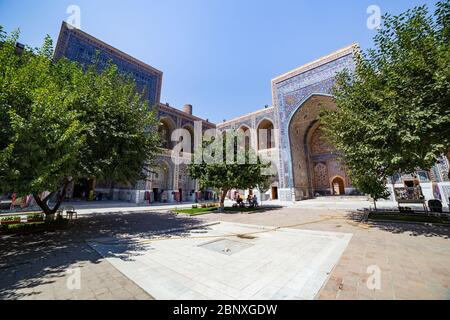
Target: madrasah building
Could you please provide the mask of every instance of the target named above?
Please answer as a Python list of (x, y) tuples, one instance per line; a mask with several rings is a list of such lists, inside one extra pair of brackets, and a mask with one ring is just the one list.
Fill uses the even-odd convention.
[[(68, 193), (69, 198), (82, 198), (92, 190), (108, 199), (121, 200), (142, 204), (157, 202), (190, 202), (213, 199), (213, 191), (200, 191), (196, 182), (188, 177), (186, 165), (174, 163), (171, 158), (173, 143), (170, 138), (175, 129), (183, 128), (189, 131), (192, 138), (194, 131), (194, 122), (201, 122), (202, 131), (214, 128), (222, 132), (232, 129), (248, 133), (246, 142), (263, 157), (271, 159), (275, 172), (270, 189), (262, 196), (264, 200), (272, 199), (287, 202), (313, 198), (317, 196), (346, 195), (358, 194), (347, 174), (345, 167), (338, 160), (333, 148), (326, 143), (318, 117), (319, 111), (323, 108), (332, 109), (336, 108), (331, 92), (336, 74), (346, 69), (350, 71), (354, 70), (354, 56), (358, 51), (357, 45), (351, 45), (272, 79), (272, 106), (217, 124), (193, 115), (193, 105), (185, 105), (182, 110), (160, 102), (163, 73), (90, 35), (63, 22), (55, 51), (55, 60), (63, 56), (84, 65), (91, 64), (95, 55), (101, 65), (112, 61), (120, 71), (132, 75), (136, 82), (138, 89), (144, 89), (145, 96), (150, 105), (156, 105), (160, 125), (159, 129), (163, 140), (163, 151), (158, 157), (158, 166), (152, 169), (146, 180), (131, 185), (120, 185), (91, 180), (81, 179), (73, 184)], [(431, 170), (418, 171), (411, 175), (395, 175), (388, 187), (391, 192), (391, 201), (396, 199), (395, 189), (419, 188), (423, 199), (440, 199), (447, 207), (450, 195), (449, 160), (444, 155)], [(267, 143), (260, 143), (257, 131), (264, 128), (268, 131)], [(190, 154), (182, 154), (190, 159)]]

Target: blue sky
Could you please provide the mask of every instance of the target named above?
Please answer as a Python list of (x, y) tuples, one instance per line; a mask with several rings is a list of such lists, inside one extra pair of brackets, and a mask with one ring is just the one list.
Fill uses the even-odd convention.
[(0, 23), (8, 31), (19, 27), (21, 31), (21, 41), (34, 47), (40, 45), (45, 35), (49, 34), (56, 42), (62, 20), (66, 20), (69, 15), (65, 11), (70, 4), (78, 5), (81, 10), (81, 29), (94, 36), (164, 72), (161, 102), (180, 108), (186, 103), (194, 104), (194, 114), (217, 122), (257, 110), (272, 104), (270, 80), (276, 76), (357, 41), (363, 49), (370, 48), (375, 31), (367, 28), (367, 8), (371, 5), (378, 5), (382, 11), (396, 14), (416, 5), (425, 4), (433, 5), (436, 1), (396, 0), (289, 0), (136, 0), (118, 1), (87, 0), (0, 0)]

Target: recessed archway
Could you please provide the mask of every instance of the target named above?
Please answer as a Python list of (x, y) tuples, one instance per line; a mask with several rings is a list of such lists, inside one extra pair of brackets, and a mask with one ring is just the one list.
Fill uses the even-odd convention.
[(159, 124), (158, 131), (160, 135), (161, 139), (161, 146), (166, 149), (172, 149), (173, 145), (172, 146), (171, 135), (175, 128), (175, 125), (173, 121), (169, 118), (161, 118)]
[(172, 189), (173, 171), (172, 167), (166, 160), (160, 159), (158, 166), (155, 167), (153, 172), (151, 181), (153, 196), (155, 202), (163, 202), (165, 198), (167, 201), (168, 191)]
[(237, 131), (237, 133), (238, 135), (243, 134), (244, 138), (244, 142), (245, 150), (249, 150), (249, 149), (251, 146), (251, 132), (249, 127), (245, 125), (241, 125)]
[(331, 180), (331, 184), (332, 194), (335, 195), (345, 195), (345, 181), (343, 177), (337, 176)]
[(259, 124), (257, 128), (257, 130), (258, 150), (262, 150), (271, 149), (275, 147), (273, 134), (274, 132), (274, 126), (272, 121), (268, 119), (263, 119)]
[(165, 161), (161, 161), (159, 165), (155, 168), (155, 171), (153, 177), (153, 185), (161, 190), (168, 190), (171, 188), (171, 184), (172, 172), (170, 165)]
[[(331, 150), (321, 138), (319, 115), (322, 109), (332, 110), (336, 110), (336, 105), (331, 96), (321, 95), (313, 95), (302, 103), (292, 117), (289, 123), (288, 130), (290, 145), (292, 176), (292, 181), (296, 200), (300, 200), (314, 197), (319, 189), (317, 184), (320, 183), (321, 191), (329, 193), (331, 191), (328, 182), (329, 171), (333, 171), (335, 166), (330, 167), (336, 159)], [(319, 141), (322, 145), (316, 145)]]
[(194, 153), (194, 127), (193, 129), (192, 125), (186, 125), (182, 128), (189, 132), (190, 140), (190, 144), (191, 148), (190, 152), (193, 153)]

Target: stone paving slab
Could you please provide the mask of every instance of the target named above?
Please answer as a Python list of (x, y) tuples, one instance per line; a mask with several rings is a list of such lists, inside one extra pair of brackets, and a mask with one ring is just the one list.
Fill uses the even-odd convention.
[[(255, 214), (222, 214), (201, 216), (202, 221), (223, 221), (264, 225), (277, 225), (304, 230), (315, 230), (350, 233), (354, 234), (347, 248), (332, 272), (331, 276), (316, 298), (321, 299), (347, 299), (378, 300), (395, 299), (400, 300), (433, 299), (446, 300), (450, 299), (450, 228), (441, 226), (418, 224), (388, 223), (362, 223), (360, 213), (348, 212), (331, 207), (326, 209), (309, 209), (291, 208)], [(380, 267), (380, 288), (370, 290), (367, 283), (371, 274), (370, 267)]]
[[(152, 299), (152, 297), (103, 258), (86, 243), (86, 239), (97, 239), (103, 237), (123, 237), (127, 238), (158, 237), (162, 235), (182, 237), (189, 235), (183, 231), (166, 233), (165, 230), (183, 230), (221, 221), (262, 226), (281, 226), (292, 229), (347, 233), (353, 234), (351, 241), (320, 292), (316, 299), (450, 299), (450, 228), (440, 226), (394, 223), (362, 223), (358, 212), (343, 210), (330, 206), (322, 208), (285, 208), (250, 214), (211, 214), (194, 217), (153, 212), (113, 213), (82, 215), (73, 228), (63, 232), (52, 232), (43, 234), (0, 237), (0, 299)], [(193, 296), (191, 287), (199, 292), (196, 297), (206, 299), (210, 289), (194, 280), (185, 283), (179, 298), (189, 298)], [(381, 268), (381, 289), (371, 290), (366, 285), (370, 275), (366, 269), (373, 264)], [(81, 268), (81, 290), (67, 290), (68, 275), (66, 270), (77, 267)], [(235, 280), (250, 288), (258, 274), (237, 275)], [(264, 298), (272, 298), (278, 292), (277, 287), (269, 283), (260, 294)], [(259, 267), (261, 272), (269, 273), (275, 268), (284, 268), (276, 260)], [(253, 270), (253, 262), (243, 260), (222, 266), (229, 269), (234, 263), (243, 269)], [(139, 249), (139, 245), (131, 244), (115, 251), (119, 254)], [(192, 256), (185, 268), (199, 268), (196, 256)], [(152, 270), (143, 263), (137, 271), (145, 275)], [(224, 294), (235, 294), (237, 290), (223, 285)], [(196, 276), (203, 281), (209, 280), (203, 273)], [(161, 265), (160, 272), (174, 273)], [(205, 231), (197, 230), (194, 235), (200, 236)], [(288, 294), (288, 287), (279, 297)], [(309, 245), (306, 239), (300, 245)], [(218, 284), (221, 277), (216, 277)], [(283, 281), (290, 279), (286, 276)]]
[[(147, 240), (136, 238), (132, 240), (140, 243), (139, 249), (123, 256), (120, 242), (124, 239), (111, 238), (107, 239), (92, 240), (87, 243), (122, 273), (156, 299), (170, 300), (177, 299), (314, 299), (329, 277), (331, 272), (352, 238), (352, 234), (344, 233), (264, 227), (236, 223), (222, 222), (198, 233), (192, 231), (189, 236), (184, 237)], [(205, 247), (213, 241), (217, 242), (211, 247)], [(236, 236), (246, 234), (243, 238)]]

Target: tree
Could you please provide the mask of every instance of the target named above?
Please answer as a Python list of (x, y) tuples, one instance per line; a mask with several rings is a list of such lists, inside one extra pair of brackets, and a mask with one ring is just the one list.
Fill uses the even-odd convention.
[(375, 210), (377, 210), (376, 202), (381, 199), (386, 199), (390, 196), (390, 192), (386, 189), (386, 178), (384, 172), (375, 170), (372, 169), (362, 172), (351, 171), (351, 175), (353, 179), (352, 182), (357, 186), (359, 190), (364, 192), (370, 196), (373, 199)]
[[(242, 153), (240, 153), (235, 139), (243, 141), (243, 139), (238, 139), (237, 134), (229, 134), (226, 139), (234, 139), (234, 154), (233, 161), (225, 161), (227, 158), (227, 141), (218, 137), (203, 141), (203, 147), (195, 151), (202, 160), (198, 163), (193, 162), (188, 165), (188, 172), (191, 177), (197, 180), (201, 189), (211, 188), (220, 190), (220, 211), (223, 211), (225, 199), (228, 192), (233, 189), (250, 189), (263, 184), (270, 178), (264, 171), (269, 165), (262, 162), (256, 155), (252, 149), (248, 148)], [(219, 157), (220, 161), (212, 163), (205, 158), (205, 149), (215, 143), (223, 146), (216, 149), (224, 157)], [(244, 161), (239, 161), (239, 154), (243, 155)], [(256, 159), (255, 163), (251, 163), (250, 159)], [(212, 157), (216, 156), (212, 151)]]
[(257, 188), (260, 193), (260, 198), (261, 196), (260, 202), (262, 207), (263, 199), (263, 195), (270, 189), (272, 184), (270, 180), (271, 179), (263, 179), (257, 184)]
[(386, 197), (385, 184), (388, 178), (398, 172), (411, 173), (420, 168), (431, 168), (442, 154), (447, 153), (450, 148), (450, 2), (446, 0), (437, 3), (434, 14), (430, 15), (426, 6), (417, 7), (397, 16), (384, 15), (382, 27), (374, 38), (375, 48), (356, 56), (356, 68), (353, 73), (346, 71), (338, 75), (333, 93), (338, 107), (336, 111), (324, 111), (320, 118), (329, 140), (341, 154), (342, 161), (349, 167), (350, 177), (360, 191), (370, 194), (376, 199)]
[[(111, 64), (102, 71), (98, 71), (95, 65), (84, 69), (76, 63), (63, 58), (56, 62), (52, 61), (53, 50), (51, 39), (47, 36), (41, 50), (27, 48), (19, 55), (15, 50), (18, 37), (17, 31), (10, 36), (3, 36), (3, 44), (0, 49), (0, 188), (23, 194), (32, 194), (46, 215), (55, 214), (63, 200), (68, 186), (74, 178), (83, 177), (102, 179), (113, 179), (120, 182), (133, 182), (144, 176), (143, 168), (146, 163), (153, 160), (158, 149), (159, 137), (155, 129), (157, 122), (154, 112), (148, 112), (148, 104), (136, 90), (136, 85), (131, 79), (119, 73), (116, 66)], [(48, 205), (48, 200), (56, 195), (56, 204), (52, 209)], [(51, 191), (47, 198), (41, 198), (42, 191)]]

